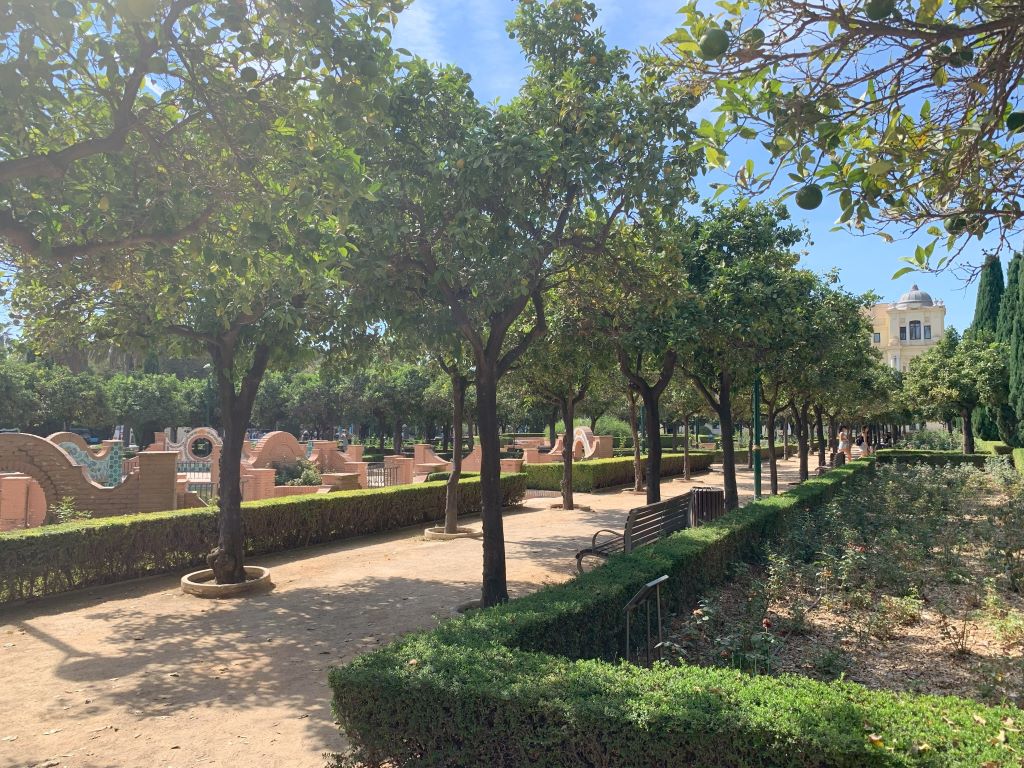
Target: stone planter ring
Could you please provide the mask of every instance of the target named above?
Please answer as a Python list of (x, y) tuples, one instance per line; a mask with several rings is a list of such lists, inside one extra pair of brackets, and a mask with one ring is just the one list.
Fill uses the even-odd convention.
[(181, 578), (181, 588), (184, 593), (203, 598), (225, 598), (242, 596), (270, 591), (275, 586), (271, 580), (270, 569), (257, 566), (245, 566), (246, 582), (234, 584), (217, 584), (214, 579), (214, 573), (212, 569), (204, 569), (187, 574)]

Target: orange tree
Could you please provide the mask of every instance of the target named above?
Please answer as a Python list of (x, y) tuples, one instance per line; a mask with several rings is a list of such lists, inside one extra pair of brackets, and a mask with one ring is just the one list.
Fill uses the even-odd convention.
[(972, 237), (997, 229), (1002, 244), (1021, 233), (1023, 188), (1019, 182), (1024, 166), (1024, 110), (1020, 86), (1024, 68), (1024, 9), (1019, 3), (991, 3), (972, 0), (944, 3), (933, 0), (876, 0), (843, 5), (823, 0), (739, 0), (717, 3), (713, 15), (692, 0), (681, 9), (682, 23), (662, 49), (674, 64), (684, 91), (714, 99), (718, 117), (701, 122), (694, 148), (705, 151), (709, 164), (723, 168), (737, 141), (758, 139), (772, 163), (760, 169), (752, 159), (728, 169), (739, 188), (754, 193), (784, 187), (802, 208), (817, 208), (826, 193), (837, 197), (839, 221), (855, 231), (874, 231), (889, 239), (887, 229), (926, 230), (933, 239), (917, 250), (906, 269), (944, 267), (951, 254), (931, 259), (936, 244), (945, 242), (954, 253)]
[(644, 206), (660, 207), (690, 193), (695, 161), (685, 148), (692, 138), (686, 111), (693, 101), (667, 93), (665, 71), (637, 70), (629, 52), (606, 45), (602, 31), (593, 27), (597, 8), (583, 0), (554, 3), (522, 2), (508, 30), (523, 48), (530, 69), (517, 96), (502, 106), (480, 105), (462, 71), (449, 67), (437, 70), (418, 58), (404, 63), (405, 71), (386, 91), (389, 107), (385, 141), (366, 158), (380, 182), (375, 202), (361, 207), (359, 249), (364, 276), (391, 291), (403, 290), (411, 303), (424, 302), (446, 310), (472, 356), (482, 454), (481, 484), (484, 537), (483, 604), (491, 605), (508, 599), (499, 479), (498, 382), (546, 327), (544, 294), (552, 278), (575, 261), (601, 251), (615, 222)]
[[(354, 200), (370, 192), (354, 144), (365, 144), (374, 109), (375, 78), (393, 65), (386, 29), (393, 15), (375, 2), (293, 6), (273, 3), (191, 4), (170, 22), (162, 4), (153, 19), (101, 18), (103, 25), (86, 26), (80, 15), (112, 13), (106, 3), (77, 6), (70, 1), (53, 7), (73, 16), (70, 26), (61, 21), (59, 50), (68, 44), (79, 71), (58, 80), (64, 89), (48, 98), (70, 100), (70, 109), (33, 112), (36, 129), (49, 125), (44, 141), (104, 135), (117, 125), (106, 104), (120, 68), (137, 61), (118, 46), (142, 45), (146, 73), (159, 66), (167, 91), (132, 94), (134, 109), (121, 142), (36, 178), (23, 173), (0, 194), (11, 194), (16, 214), (32, 199), (31, 242), (6, 236), (18, 271), (14, 305), (41, 344), (77, 335), (84, 343), (110, 337), (122, 344), (209, 354), (224, 432), (219, 491), (219, 541), (208, 559), (220, 584), (245, 580), (239, 461), (257, 391), (268, 366), (287, 363), (345, 319), (348, 211)], [(45, 162), (57, 150), (24, 146), (22, 169)], [(164, 64), (154, 62), (147, 34), (163, 46)], [(43, 33), (20, 35), (22, 53), (30, 42), (51, 39)], [(0, 138), (10, 146), (20, 140), (8, 121)], [(121, 11), (135, 13), (146, 2), (117, 4)], [(29, 58), (50, 61), (45, 50)], [(150, 237), (150, 226), (169, 236)], [(109, 57), (105, 71), (93, 70)], [(177, 218), (193, 220), (180, 228)]]

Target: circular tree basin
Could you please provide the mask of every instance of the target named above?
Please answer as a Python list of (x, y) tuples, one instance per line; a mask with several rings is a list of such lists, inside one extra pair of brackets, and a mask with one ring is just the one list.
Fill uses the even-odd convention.
[(444, 527), (433, 527), (425, 529), (423, 537), (427, 540), (449, 540), (467, 538), (476, 538), (482, 536), (482, 532), (471, 528), (459, 527), (456, 533), (446, 533)]
[(187, 574), (181, 578), (181, 588), (184, 593), (205, 598), (225, 598), (242, 596), (271, 590), (274, 586), (269, 569), (257, 566), (245, 566), (246, 582), (234, 584), (216, 584), (213, 569), (205, 569)]

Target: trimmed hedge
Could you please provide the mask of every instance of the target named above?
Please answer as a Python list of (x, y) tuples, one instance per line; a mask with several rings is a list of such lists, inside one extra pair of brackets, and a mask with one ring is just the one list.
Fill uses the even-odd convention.
[(1002, 441), (998, 440), (984, 440), (976, 437), (975, 441), (977, 453), (1000, 455), (1010, 455), (1014, 449)]
[[(748, 460), (748, 449), (737, 447), (734, 451), (734, 459), (737, 464), (745, 464)], [(714, 452), (714, 463), (722, 463), (724, 457), (723, 452), (720, 448)], [(763, 461), (767, 462), (770, 455), (768, 446), (762, 446), (760, 450), (761, 456)], [(778, 443), (775, 447), (775, 453), (777, 458), (782, 459), (784, 446)], [(790, 448), (792, 452), (796, 453), (796, 445), (791, 443)]]
[(984, 467), (986, 462), (992, 456), (984, 453), (965, 454), (955, 451), (940, 451), (905, 449), (880, 449), (873, 455), (879, 463), (922, 463), (934, 466), (971, 464), (976, 467)]
[(689, 604), (736, 559), (776, 530), (791, 509), (825, 502), (846, 480), (871, 468), (871, 461), (857, 461), (810, 481), (781, 496), (757, 501), (701, 528), (684, 531), (634, 553), (613, 558), (601, 568), (498, 607), (444, 623), (432, 632), (415, 634), (330, 672), (334, 711), (355, 750), (353, 759), (371, 766), (528, 766), (532, 768), (621, 765), (743, 767), (977, 766), (1019, 766), (1020, 736), (1002, 721), (1020, 716), (1016, 708), (994, 708), (957, 698), (897, 694), (846, 683), (823, 683), (795, 676), (749, 676), (733, 670), (687, 666), (644, 669), (628, 664), (610, 664), (592, 657), (611, 657), (621, 645), (622, 605), (646, 581), (668, 572), (665, 595), (674, 608)]
[[(0, 604), (18, 600), (162, 573), (180, 571), (202, 564), (217, 538), (217, 510), (205, 508), (92, 519), (0, 534)], [(246, 554), (257, 555), (434, 522), (444, 516), (445, 482), (434, 482), (405, 486), (289, 497), (242, 504)], [(480, 512), (479, 478), (466, 478), (460, 483), (460, 515)], [(526, 492), (525, 474), (501, 476), (504, 505), (519, 505)]]
[[(586, 460), (574, 463), (573, 476), (573, 490), (579, 492), (588, 492), (601, 488), (633, 483), (634, 473), (632, 456), (619, 458)], [(527, 476), (527, 487), (531, 489), (546, 490), (560, 490), (562, 475), (562, 466), (561, 462), (546, 464), (523, 464), (523, 470)], [(684, 463), (682, 454), (662, 455), (661, 476), (665, 477), (683, 474)], [(691, 472), (705, 471), (710, 467), (713, 457), (712, 452), (692, 450), (690, 454)], [(643, 467), (646, 473), (646, 457), (642, 457)]]

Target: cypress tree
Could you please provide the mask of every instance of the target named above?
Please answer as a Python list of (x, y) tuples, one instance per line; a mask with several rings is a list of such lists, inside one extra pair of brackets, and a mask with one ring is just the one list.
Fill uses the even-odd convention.
[(1008, 348), (1009, 388), (1008, 407), (1002, 408), (997, 419), (1001, 438), (1010, 445), (1019, 446), (1021, 441), (1016, 427), (1022, 413), (1021, 403), (1024, 398), (1024, 319), (1021, 315), (1024, 308), (1021, 295), (1024, 285), (1021, 281), (1021, 270), (1024, 265), (1024, 256), (1018, 252), (1010, 261), (1007, 273), (1007, 281), (998, 317), (996, 331), (997, 339)]
[[(975, 331), (983, 331), (996, 335), (1001, 301), (1004, 294), (1004, 283), (1001, 262), (996, 256), (990, 255), (983, 266), (979, 279), (974, 318), (971, 328)], [(971, 416), (976, 436), (986, 440), (999, 440), (998, 417), (998, 408), (983, 405), (976, 408)]]
[(990, 255), (986, 260), (980, 275), (973, 322), (971, 327), (975, 330), (986, 330), (995, 334), (997, 330), (999, 312), (1004, 292), (1004, 282), (1001, 262), (997, 257)]

